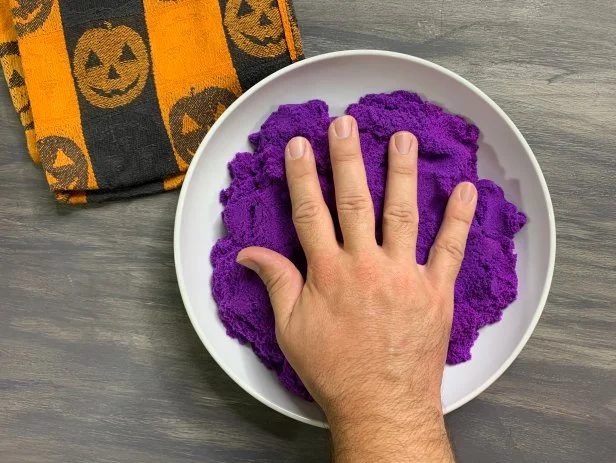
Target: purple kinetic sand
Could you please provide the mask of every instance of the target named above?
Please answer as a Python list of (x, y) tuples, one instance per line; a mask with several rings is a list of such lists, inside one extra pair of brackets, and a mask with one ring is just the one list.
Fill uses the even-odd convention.
[[(381, 239), (381, 221), (387, 165), (388, 139), (397, 131), (406, 130), (415, 134), (419, 140), (418, 181), (418, 197), (420, 220), (416, 260), (423, 265), (440, 225), (447, 200), (454, 187), (463, 180), (476, 184), (478, 192), (477, 210), (468, 239), (465, 258), (455, 286), (455, 310), (447, 360), (452, 365), (471, 358), (470, 351), (481, 327), (499, 321), (503, 311), (517, 296), (516, 258), (513, 237), (526, 222), (525, 215), (505, 199), (502, 189), (492, 181), (478, 179), (476, 154), (479, 131), (477, 127), (410, 92), (398, 91), (390, 94), (367, 95), (348, 107), (346, 112), (357, 119), (368, 180), (377, 219), (377, 240)], [(249, 137), (255, 153), (238, 153), (229, 166), (232, 182), (220, 197), (224, 207), (223, 218), (228, 234), (217, 242), (211, 253), (213, 268), (213, 293), (219, 307), (219, 315), (230, 336), (250, 345), (265, 365), (276, 372), (285, 387), (306, 399), (310, 396), (280, 350), (275, 339), (274, 318), (266, 289), (257, 276), (235, 262), (237, 253), (247, 246), (260, 246), (272, 249), (291, 259), (301, 270), (305, 271), (305, 258), (292, 223), (290, 202), (284, 167), (284, 151), (288, 140), (299, 135), (306, 137), (313, 145), (321, 187), (326, 201), (335, 218), (335, 206), (327, 137), (327, 129), (332, 119), (324, 102), (316, 100), (302, 104), (282, 106), (266, 120), (260, 131)]]

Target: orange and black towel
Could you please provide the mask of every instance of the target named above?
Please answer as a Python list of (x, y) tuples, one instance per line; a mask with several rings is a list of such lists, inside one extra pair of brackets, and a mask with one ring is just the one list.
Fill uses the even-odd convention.
[(95, 202), (154, 193), (178, 187), (200, 142), (218, 116), (245, 90), (267, 75), (303, 57), (302, 45), (290, 0), (0, 0), (0, 59), (12, 99), (26, 133), (30, 154), (35, 162), (39, 159), (50, 187), (58, 200), (71, 203)]
[(13, 104), (19, 116), (23, 128), (25, 132), (27, 145), (29, 153), (35, 163), (39, 163), (39, 159), (34, 132), (34, 124), (23, 71), (17, 40), (17, 36), (10, 13), (8, 10), (8, 0), (0, 0), (0, 64), (2, 67)]

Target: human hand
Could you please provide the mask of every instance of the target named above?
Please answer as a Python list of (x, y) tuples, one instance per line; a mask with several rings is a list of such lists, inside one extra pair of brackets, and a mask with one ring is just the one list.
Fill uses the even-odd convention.
[(283, 352), (327, 416), (332, 430), (337, 461), (367, 461), (452, 460), (441, 412), (440, 389), (453, 315), (454, 284), (464, 255), (465, 244), (477, 201), (477, 191), (470, 182), (457, 185), (450, 198), (442, 225), (425, 266), (416, 264), (416, 242), (418, 230), (417, 189), (417, 140), (409, 132), (399, 132), (390, 139), (389, 164), (383, 219), (383, 243), (380, 247), (375, 240), (375, 218), (362, 158), (356, 121), (350, 116), (344, 116), (333, 122), (328, 132), (338, 214), (344, 245), (336, 241), (333, 222), (320, 190), (313, 151), (307, 140), (298, 136), (290, 141), (285, 152), (287, 177), (293, 208), (293, 220), (307, 259), (307, 281), (288, 259), (268, 249), (253, 247), (242, 250), (237, 257), (239, 263), (256, 271), (267, 286), (275, 313), (277, 339)]

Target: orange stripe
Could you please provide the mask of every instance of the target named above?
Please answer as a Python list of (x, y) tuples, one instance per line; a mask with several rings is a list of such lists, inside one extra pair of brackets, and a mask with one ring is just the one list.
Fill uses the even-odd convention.
[(295, 47), (295, 43), (288, 10), (287, 5), (287, 0), (278, 0), (278, 4), (281, 16), (282, 23), (289, 53), (290, 57), (292, 61), (297, 61), (297, 52)]
[[(153, 0), (143, 0), (151, 53), (154, 79), (161, 113), (169, 136), (172, 139), (169, 121), (169, 115), (172, 107), (180, 99), (212, 86), (226, 88), (239, 97), (241, 89), (228, 49), (218, 2), (207, 0), (187, 0), (180, 2)], [(184, 172), (189, 165), (180, 157), (174, 145), (174, 152), (179, 169)]]
[(14, 41), (18, 38), (14, 29), (11, 12), (11, 8), (8, 0), (0, 0), (0, 42), (5, 42)]
[(88, 172), (88, 189), (98, 188), (82, 131), (81, 117), (62, 26), (58, 2), (54, 1), (49, 17), (39, 29), (20, 37), (19, 44), (35, 125), (37, 141), (49, 136), (60, 136), (69, 138), (74, 141), (84, 154), (87, 162)]

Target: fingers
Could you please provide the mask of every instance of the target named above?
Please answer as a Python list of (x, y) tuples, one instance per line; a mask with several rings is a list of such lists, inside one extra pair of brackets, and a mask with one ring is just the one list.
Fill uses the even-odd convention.
[(338, 215), (343, 236), (345, 249), (364, 249), (368, 246), (375, 245), (375, 223), (373, 206), (367, 182), (360, 145), (357, 124), (354, 118), (350, 116), (342, 116), (334, 121), (329, 128), (329, 141)]
[(464, 182), (456, 186), (449, 199), (441, 228), (431, 249), (426, 267), (433, 280), (443, 286), (453, 287), (463, 259), (467, 238), (474, 214), (477, 201), (477, 191), (474, 185), (468, 182)]
[(277, 325), (280, 329), (286, 327), (293, 308), (302, 291), (303, 285), (303, 279), (300, 273), (293, 263), (283, 256), (266, 248), (254, 247), (248, 247), (239, 252), (236, 259), (238, 263), (256, 272), (267, 288), (274, 311)]
[(389, 161), (383, 218), (383, 248), (391, 255), (410, 260), (415, 263), (415, 252), (418, 229), (417, 184), (417, 167), (418, 145), (416, 137), (408, 132), (398, 132), (391, 137), (389, 145)]
[(318, 178), (314, 156), (310, 143), (304, 137), (295, 137), (288, 143), (285, 154), (286, 173), (292, 205), (294, 224), (301, 244), (308, 259), (320, 250), (338, 248), (331, 216), (323, 198)]

